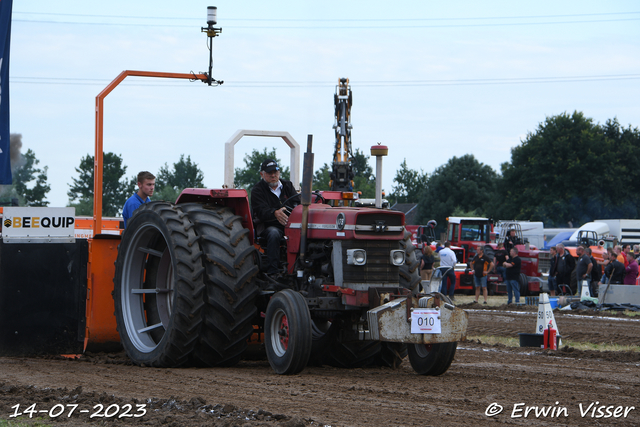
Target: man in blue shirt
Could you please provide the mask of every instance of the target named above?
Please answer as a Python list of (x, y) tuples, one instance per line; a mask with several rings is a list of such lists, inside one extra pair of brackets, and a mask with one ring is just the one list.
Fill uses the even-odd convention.
[(147, 171), (143, 171), (138, 174), (137, 181), (138, 191), (131, 196), (124, 204), (122, 215), (124, 220), (124, 226), (127, 227), (127, 221), (133, 214), (136, 209), (144, 203), (150, 202), (150, 198), (153, 194), (155, 186), (155, 176)]

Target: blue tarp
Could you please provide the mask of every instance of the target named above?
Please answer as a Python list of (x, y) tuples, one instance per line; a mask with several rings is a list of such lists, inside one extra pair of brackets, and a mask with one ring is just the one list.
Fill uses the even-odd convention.
[(561, 232), (556, 235), (551, 241), (546, 243), (545, 245), (545, 249), (556, 245), (570, 238), (571, 236), (574, 232), (573, 231), (570, 231), (566, 232)]
[(9, 105), (9, 57), (11, 28), (12, 0), (0, 0), (0, 95), (0, 185), (8, 185), (12, 184), (12, 180), (10, 158), (10, 131), (9, 126), (10, 122)]

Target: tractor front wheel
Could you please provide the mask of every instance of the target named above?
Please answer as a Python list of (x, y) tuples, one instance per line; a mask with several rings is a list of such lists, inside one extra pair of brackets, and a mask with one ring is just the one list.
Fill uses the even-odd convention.
[(289, 375), (296, 374), (302, 371), (309, 361), (312, 345), (312, 329), (310, 313), (307, 304), (301, 294), (290, 289), (285, 289), (272, 297), (267, 307), (265, 318), (265, 344), (268, 361), (273, 369), (277, 374)]
[(442, 374), (448, 370), (454, 358), (457, 346), (457, 341), (452, 343), (430, 344), (409, 344), (408, 349), (408, 354), (411, 365), (416, 372), (421, 375), (437, 376)]

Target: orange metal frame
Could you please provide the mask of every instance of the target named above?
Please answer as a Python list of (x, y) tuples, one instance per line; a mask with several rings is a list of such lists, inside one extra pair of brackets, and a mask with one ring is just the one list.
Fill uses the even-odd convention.
[(94, 228), (94, 233), (98, 234), (102, 227), (102, 196), (103, 174), (103, 119), (104, 99), (110, 93), (128, 76), (165, 78), (182, 79), (208, 81), (207, 74), (172, 73), (143, 71), (125, 70), (96, 96), (96, 112), (95, 146), (94, 169), (94, 204), (93, 208)]
[(120, 235), (114, 233), (114, 221), (102, 219), (103, 157), (103, 119), (104, 99), (128, 76), (182, 79), (208, 81), (207, 74), (169, 73), (125, 70), (96, 96), (95, 156), (94, 161), (94, 198), (92, 227), (93, 235), (89, 240), (89, 250), (87, 274), (86, 325), (84, 347), (86, 351), (88, 344), (99, 344), (120, 343), (114, 315), (114, 305), (111, 293), (113, 289), (113, 279), (115, 272), (115, 263)]

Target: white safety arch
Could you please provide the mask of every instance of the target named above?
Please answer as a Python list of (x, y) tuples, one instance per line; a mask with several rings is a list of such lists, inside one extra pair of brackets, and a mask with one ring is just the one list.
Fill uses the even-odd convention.
[(243, 130), (236, 131), (232, 136), (225, 144), (224, 188), (234, 188), (234, 146), (242, 137), (247, 136), (278, 137), (282, 138), (291, 149), (290, 154), (290, 178), (296, 190), (300, 191), (300, 146), (288, 132), (279, 131), (247, 130)]

